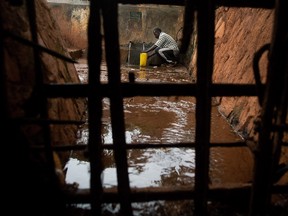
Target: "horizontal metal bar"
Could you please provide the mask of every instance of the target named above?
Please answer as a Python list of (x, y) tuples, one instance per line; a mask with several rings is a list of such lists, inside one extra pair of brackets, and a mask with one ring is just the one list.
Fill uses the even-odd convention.
[[(155, 200), (186, 200), (193, 199), (195, 195), (193, 186), (179, 186), (175, 187), (161, 187), (131, 188), (131, 198), (132, 202), (145, 202)], [(210, 185), (208, 192), (208, 197), (211, 199), (215, 198), (218, 199), (228, 193), (230, 197), (234, 194), (236, 196), (240, 194), (246, 193), (248, 196), (251, 189), (251, 183), (240, 183), (238, 184), (231, 184), (216, 186)], [(63, 192), (66, 196), (65, 200), (69, 203), (89, 203), (91, 198), (90, 191), (89, 189), (79, 189), (74, 191), (70, 190)], [(103, 195), (103, 202), (107, 203), (112, 202), (117, 203), (120, 199), (119, 195), (117, 192), (117, 188), (105, 188)], [(288, 194), (288, 185), (274, 185), (272, 188), (272, 193), (277, 194), (275, 193)]]
[(233, 7), (241, 7), (258, 8), (262, 8), (271, 9), (275, 7), (275, 0), (215, 0), (215, 4), (218, 6)]
[[(123, 91), (123, 97), (144, 96), (196, 96), (196, 84), (189, 84), (153, 83), (122, 83), (121, 87)], [(52, 84), (50, 85), (44, 85), (43, 89), (43, 93), (46, 97), (55, 98), (60, 97), (67, 98), (88, 97), (90, 90), (89, 84)], [(257, 96), (258, 91), (256, 85), (252, 84), (212, 84), (211, 89), (211, 97), (220, 96)], [(102, 84), (98, 91), (100, 95), (104, 97), (108, 97), (114, 93), (112, 87), (107, 84)]]
[[(171, 143), (151, 144), (147, 143), (147, 144), (142, 143), (134, 144), (128, 144), (124, 147), (127, 149), (146, 149), (167, 148), (192, 148), (196, 147), (194, 142), (192, 143)], [(53, 146), (51, 147), (53, 151), (70, 151), (72, 150), (79, 151), (88, 149), (86, 144), (79, 144), (75, 145), (67, 144), (63, 144), (61, 145)], [(211, 148), (220, 147), (228, 148), (233, 147), (248, 147), (246, 143), (246, 142), (229, 142), (225, 143), (211, 143), (210, 146)], [(108, 149), (112, 150), (114, 148), (113, 144), (103, 144), (105, 145), (101, 145), (102, 149)], [(38, 150), (44, 150), (44, 146), (40, 146), (38, 145), (36, 146), (30, 146), (31, 149)]]
[(39, 50), (39, 51), (44, 52), (51, 55), (55, 57), (71, 63), (78, 63), (78, 62), (69, 57), (63, 55), (55, 51), (49, 49), (45, 47), (35, 43), (34, 42), (21, 37), (14, 34), (6, 31), (4, 34), (7, 37), (9, 37), (27, 46), (29, 46)]
[[(51, 150), (54, 151), (58, 152), (69, 151), (73, 150), (74, 151), (81, 151), (86, 150), (88, 146), (85, 144), (79, 144), (75, 145), (74, 143), (74, 145), (70, 144), (64, 145), (66, 144), (60, 144), (56, 146), (51, 146)], [(39, 151), (43, 151), (45, 150), (43, 145), (33, 145), (29, 147), (33, 150)]]
[(62, 120), (50, 119), (46, 119), (28, 118), (14, 118), (16, 119), (11, 119), (12, 122), (20, 124), (31, 124), (46, 125), (50, 124), (59, 125), (65, 125), (69, 124), (80, 125), (84, 124), (87, 121), (73, 120)]
[[(235, 7), (240, 7), (259, 8), (265, 8), (270, 9), (274, 8), (275, 0), (215, 0), (215, 4), (216, 6)], [(138, 1), (132, 0), (118, 0), (118, 3), (127, 4), (152, 4), (167, 5), (184, 6), (185, 4), (185, 0), (172, 0), (174, 1), (168, 0), (136, 0)]]
[[(150, 144), (136, 143), (138, 144), (128, 144), (126, 145), (126, 149), (139, 149), (158, 148), (176, 148), (174, 147), (181, 148), (193, 148), (195, 147), (195, 143), (193, 142), (189, 143), (172, 143)], [(233, 142), (229, 143), (211, 143), (210, 146), (211, 148), (218, 147), (248, 147), (246, 143), (244, 142)], [(105, 149), (114, 149), (113, 144), (107, 144), (103, 145), (104, 150)]]

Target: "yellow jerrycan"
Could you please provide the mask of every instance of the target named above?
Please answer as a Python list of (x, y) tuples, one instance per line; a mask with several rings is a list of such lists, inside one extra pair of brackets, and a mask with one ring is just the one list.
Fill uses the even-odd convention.
[(142, 53), (144, 52), (140, 53), (140, 67), (146, 67), (147, 63), (147, 59), (148, 55), (147, 53)]

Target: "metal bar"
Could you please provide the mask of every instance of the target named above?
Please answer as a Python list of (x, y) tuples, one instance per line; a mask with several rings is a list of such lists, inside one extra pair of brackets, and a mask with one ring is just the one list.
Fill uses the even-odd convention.
[(81, 125), (86, 123), (86, 121), (72, 120), (66, 120), (48, 119), (44, 119), (26, 118), (20, 118), (16, 119), (11, 119), (12, 122), (20, 124), (30, 124), (47, 125), (53, 124), (56, 125), (61, 125), (68, 124)]
[(0, 17), (0, 82), (1, 90), (0, 101), (2, 105), (0, 107), (0, 115), (3, 122), (2, 127), (3, 125), (4, 130), (6, 129), (5, 125), (7, 124), (8, 126), (9, 114), (8, 103), (7, 98), (7, 94), (6, 75), (6, 71), (4, 53), (4, 41), (5, 39), (3, 25), (3, 18), (1, 14)]
[(123, 97), (121, 85), (120, 56), (119, 46), (118, 19), (118, 4), (113, 0), (102, 0), (103, 24), (104, 28), (105, 48), (106, 58), (108, 73), (108, 84), (111, 88), (112, 91), (110, 97), (110, 108), (111, 120), (112, 134), (116, 167), (118, 186), (118, 191), (121, 198), (120, 203), (121, 207), (120, 210), (122, 215), (128, 216), (133, 215), (132, 210), (130, 194), (130, 188), (128, 170), (127, 154), (126, 150), (125, 127), (124, 116)]
[[(216, 6), (235, 7), (241, 8), (242, 7), (257, 8), (261, 8), (270, 9), (274, 7), (275, 0), (216, 0), (214, 1)], [(168, 0), (136, 0), (138, 1), (130, 0), (118, 0), (118, 3), (127, 4), (150, 4), (167, 5), (184, 6), (185, 4), (185, 0), (172, 0), (174, 1)]]
[[(141, 143), (125, 145), (126, 149), (147, 149), (166, 148), (171, 148), (175, 147), (180, 148), (193, 148), (195, 147), (195, 143), (191, 142), (192, 143), (165, 143), (157, 144)], [(72, 144), (61, 144), (56, 146), (52, 146), (52, 150), (55, 151), (63, 151), (78, 150), (78, 151), (87, 149), (87, 145), (85, 144), (76, 144), (78, 145)], [(232, 143), (211, 143), (210, 148), (223, 147), (223, 148), (238, 147), (248, 147), (246, 143), (247, 142), (234, 142)], [(113, 144), (105, 144), (101, 146), (104, 149), (108, 149), (113, 150), (114, 147)], [(38, 146), (31, 146), (32, 149), (39, 150), (43, 150), (45, 146), (40, 146), (36, 145)]]
[(186, 53), (191, 42), (190, 42), (194, 33), (195, 33), (195, 29), (194, 28), (195, 24), (196, 2), (198, 1), (194, 1), (190, 0), (192, 1), (186, 1), (185, 3), (184, 18), (183, 16), (184, 21), (184, 25), (182, 35), (183, 35), (182, 38), (180, 50), (181, 53)]
[[(126, 145), (126, 149), (146, 149), (151, 148), (149, 149), (158, 148), (171, 148), (175, 147), (180, 148), (193, 148), (195, 147), (195, 143), (191, 142), (191, 143), (171, 143), (151, 144), (145, 143), (130, 144)], [(210, 148), (221, 147), (225, 147), (223, 148), (229, 147), (248, 147), (246, 143), (244, 142), (236, 142), (232, 143), (211, 143)], [(106, 144), (102, 146), (106, 149), (111, 149), (113, 148), (111, 144)]]
[[(259, 132), (259, 139), (257, 149), (255, 153), (254, 173), (249, 215), (251, 216), (258, 215), (268, 215), (271, 201), (271, 190), (273, 183), (273, 165), (274, 157), (273, 153), (274, 149), (273, 136), (275, 137), (275, 133), (271, 133), (273, 128), (273, 123), (277, 120), (273, 119), (279, 110), (279, 103), (282, 93), (282, 87), (283, 74), (285, 70), (285, 61), (287, 56), (283, 55), (283, 53), (287, 53), (287, 29), (287, 16), (288, 2), (284, 0), (277, 0), (274, 19), (274, 25), (271, 46), (270, 45), (269, 61), (267, 79), (267, 85), (262, 106), (261, 118), (262, 120), (261, 125), (261, 129)], [(276, 142), (279, 137), (276, 136)], [(280, 124), (280, 121), (275, 123)], [(283, 108), (287, 110), (287, 107)], [(286, 46), (283, 46), (284, 43)]]
[(215, 15), (214, 13), (215, 9), (213, 3), (207, 0), (205, 1), (198, 1), (197, 26), (198, 43), (197, 48), (198, 55), (197, 60), (196, 106), (196, 135), (195, 140), (196, 146), (195, 161), (196, 165), (195, 170), (195, 197), (194, 201), (195, 205), (195, 216), (204, 216), (208, 214), (207, 209), (209, 174), (209, 158), (210, 150), (209, 152), (211, 123), (211, 88), (213, 68), (214, 48), (214, 31), (215, 27), (214, 25)]
[(279, 1), (276, 9), (277, 15), (277, 22), (275, 22), (275, 28), (277, 32), (274, 39), (275, 43), (275, 51), (277, 48), (277, 52), (275, 55), (275, 62), (274, 60), (275, 67), (275, 71), (277, 71), (277, 79), (276, 83), (277, 89), (278, 100), (276, 106), (277, 113), (275, 117), (275, 122), (274, 124), (278, 130), (274, 132), (274, 136), (272, 142), (273, 148), (272, 152), (273, 156), (272, 169), (272, 173), (275, 175), (279, 167), (281, 156), (283, 142), (285, 129), (286, 124), (288, 99), (288, 21), (288, 12), (287, 14), (288, 6), (288, 1)]
[(263, 86), (261, 82), (261, 78), (259, 66), (259, 62), (261, 58), (264, 53), (264, 52), (269, 51), (270, 47), (270, 44), (265, 44), (254, 54), (253, 61), (253, 72), (254, 76), (255, 84), (258, 90), (258, 101), (260, 105), (262, 104), (263, 100), (263, 93), (264, 91), (262, 87)]
[(252, 8), (261, 8), (270, 9), (274, 8), (275, 2), (275, 0), (215, 0), (215, 5), (217, 6), (234, 7), (241, 8), (245, 7)]
[(44, 52), (50, 55), (68, 62), (72, 63), (76, 63), (78, 62), (74, 60), (59, 53), (55, 51), (51, 50), (46, 47), (39, 45), (39, 44), (16, 35), (10, 32), (5, 31), (7, 32), (4, 33), (5, 37), (9, 37), (27, 46), (33, 47), (33, 49), (35, 49), (39, 51)]
[[(143, 202), (159, 200), (185, 200), (194, 199), (196, 195), (195, 192), (195, 188), (191, 186), (179, 186), (175, 187), (170, 187), (148, 188), (131, 188), (131, 200), (134, 202)], [(236, 196), (240, 194), (249, 194), (251, 190), (251, 184), (247, 183), (243, 183), (241, 184), (219, 185), (211, 185), (208, 190), (208, 197), (213, 198), (222, 197), (227, 198), (227, 191), (230, 196)], [(67, 203), (88, 203), (90, 199), (90, 189), (79, 189), (76, 191), (66, 191), (66, 199)], [(107, 203), (118, 203), (121, 199), (118, 193), (117, 188), (108, 188), (104, 190), (103, 196), (103, 201)], [(288, 185), (275, 185), (272, 189), (272, 194), (283, 193), (288, 194)]]
[[(186, 84), (156, 83), (149, 83), (145, 84), (141, 83), (137, 83), (133, 84), (129, 83), (120, 84), (122, 91), (123, 97), (144, 96), (196, 96), (196, 84)], [(53, 84), (51, 85), (45, 85), (43, 92), (46, 97), (56, 98), (58, 97), (69, 98), (86, 97), (89, 93), (89, 86), (86, 84)], [(209, 92), (211, 97), (218, 96), (236, 97), (237, 96), (258, 96), (258, 90), (256, 86), (252, 84), (210, 84), (211, 91)], [(102, 84), (98, 89), (97, 94), (99, 94), (103, 97), (110, 97), (113, 93), (113, 89), (107, 84)], [(261, 88), (264, 89), (264, 84)]]
[[(132, 215), (131, 202), (136, 201), (193, 199), (196, 201), (196, 215), (207, 215), (207, 199), (211, 197), (217, 197), (228, 191), (236, 193), (240, 190), (250, 192), (252, 185), (238, 185), (223, 187), (209, 188), (207, 179), (209, 167), (209, 147), (247, 147), (245, 142), (233, 143), (209, 143), (210, 122), (211, 96), (259, 96), (255, 86), (247, 84), (212, 84), (211, 79), (213, 64), (213, 46), (212, 31), (214, 31), (214, 16), (210, 17), (215, 8), (211, 5), (231, 7), (274, 8), (275, 0), (216, 0), (197, 4), (198, 18), (199, 45), (198, 46), (199, 54), (197, 75), (198, 79), (197, 84), (141, 84), (121, 83), (119, 77), (119, 49), (116, 55), (118, 36), (116, 18), (116, 4), (112, 1), (103, 1), (104, 24), (109, 77), (109, 84), (100, 84), (101, 45), (100, 10), (99, 1), (91, 1), (88, 34), (89, 47), (88, 52), (89, 80), (88, 84), (48, 85), (43, 86), (43, 77), (38, 78), (37, 84), (41, 84), (41, 96), (52, 97), (88, 97), (88, 105), (89, 139), (88, 143), (89, 157), (91, 168), (91, 175), (90, 190), (78, 190), (76, 194), (68, 194), (66, 202), (77, 203), (90, 202), (92, 207), (92, 215), (101, 215), (101, 203), (106, 202), (120, 202), (123, 215)], [(196, 112), (197, 118), (196, 143), (151, 144), (125, 144), (125, 132), (123, 110), (123, 98), (137, 96), (172, 96), (170, 95), (197, 96), (197, 108)], [(196, 192), (193, 187), (179, 188), (150, 188), (130, 189), (129, 184), (127, 158), (126, 149), (182, 147), (192, 148), (196, 146)], [(114, 149), (116, 153), (117, 173), (119, 181), (118, 189), (103, 190), (101, 181), (102, 165), (101, 154), (103, 149)], [(67, 61), (69, 58), (61, 56), (38, 45), (34, 2), (29, 0), (27, 4), (30, 12), (31, 32), (33, 36), (33, 42), (20, 39), (15, 35), (10, 37), (34, 48), (36, 71), (41, 72), (39, 57), (39, 51), (43, 51)], [(102, 98), (108, 96), (111, 100), (111, 109), (113, 125), (113, 144), (103, 145), (101, 137)], [(255, 193), (254, 198), (261, 198), (255, 202), (257, 211), (265, 205), (268, 197), (274, 192), (281, 193), (288, 191), (287, 185), (283, 186), (279, 185), (269, 187), (270, 182), (264, 182), (264, 192), (260, 193), (261, 184), (253, 189)], [(44, 149), (48, 146), (49, 156), (52, 151), (81, 150), (85, 149), (87, 145), (71, 146), (51, 146), (49, 130), (45, 130), (45, 135), (48, 136)], [(151, 4), (184, 5), (184, 0), (173, 1), (165, 0), (144, 0), (140, 1), (122, 0), (117, 3), (132, 4)], [(263, 114), (265, 131), (261, 134), (266, 139), (259, 139), (265, 145), (269, 139), (266, 135), (274, 130), (269, 121), (270, 114), (269, 97)], [(46, 120), (47, 111), (45, 105), (42, 119), (32, 119), (32, 123), (47, 124), (81, 124), (85, 121)], [(0, 37), (1, 83), (4, 84), (4, 51), (3, 41), (7, 35), (0, 29)], [(2, 85), (1, 102), (6, 105), (6, 86)], [(260, 174), (257, 178), (258, 183), (267, 177), (260, 167)], [(2, 105), (4, 109), (1, 116), (8, 122), (6, 108)], [(25, 123), (29, 123), (29, 119), (16, 119)], [(265, 162), (265, 157), (260, 157), (259, 162)], [(284, 129), (280, 125), (277, 129)], [(268, 164), (268, 175), (270, 170)]]
[(102, 98), (100, 93), (99, 95), (99, 90), (101, 85), (100, 80), (101, 71), (100, 68), (102, 56), (102, 42), (101, 27), (100, 8), (99, 1), (90, 1), (90, 11), (88, 23), (88, 90), (87, 94), (88, 98), (88, 125), (89, 129), (88, 146), (88, 155), (90, 163), (90, 186), (91, 194), (90, 198), (91, 209), (92, 215), (102, 215), (101, 206), (103, 199), (103, 195), (102, 180), (101, 176), (103, 168), (101, 156), (102, 156), (102, 150), (100, 147), (102, 143), (101, 135), (102, 115)]

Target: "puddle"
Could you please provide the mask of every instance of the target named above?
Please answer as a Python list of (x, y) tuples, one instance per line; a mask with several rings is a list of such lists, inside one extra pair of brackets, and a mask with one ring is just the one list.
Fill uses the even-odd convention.
[[(126, 144), (149, 143), (171, 143), (194, 142), (195, 136), (195, 98), (191, 97), (136, 97), (124, 99), (124, 109), (126, 132)], [(194, 148), (162, 148), (160, 149), (136, 149), (128, 151), (129, 177), (131, 187), (151, 187), (184, 185), (194, 185), (195, 153)], [(242, 183), (251, 181), (252, 176), (252, 156), (247, 148), (211, 148), (210, 155), (210, 178), (211, 184)], [(158, 82), (191, 83), (192, 79), (183, 66), (178, 66), (174, 68), (158, 67), (152, 68), (148, 68), (144, 71), (137, 68), (123, 66), (121, 69), (122, 80), (127, 81), (129, 71), (135, 73), (135, 81), (148, 82)], [(211, 115), (211, 142), (228, 142), (241, 141), (241, 137), (234, 133), (230, 126), (217, 110), (217, 107), (213, 107)], [(81, 158), (74, 154), (66, 165), (67, 171), (66, 179), (67, 183), (77, 182), (80, 188), (89, 188), (89, 163)], [(117, 186), (116, 169), (112, 151), (105, 150), (103, 178), (103, 186), (107, 188)], [(105, 144), (112, 144), (112, 139), (109, 110), (110, 106), (109, 101), (106, 97), (103, 101), (103, 139)], [(87, 82), (87, 65), (80, 64), (76, 65), (81, 82)], [(88, 136), (88, 129), (84, 127), (79, 133), (80, 137), (77, 143), (87, 144)], [(103, 82), (107, 81), (106, 67), (103, 64), (101, 78)], [(154, 201), (145, 205), (156, 205)]]

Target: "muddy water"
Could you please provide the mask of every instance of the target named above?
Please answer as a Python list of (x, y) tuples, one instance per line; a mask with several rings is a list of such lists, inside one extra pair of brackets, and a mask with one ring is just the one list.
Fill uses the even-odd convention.
[[(191, 97), (136, 97), (124, 99), (125, 124), (126, 128), (126, 140), (127, 144), (148, 143), (169, 143), (194, 142), (195, 136), (195, 98)], [(195, 152), (193, 148), (160, 148), (162, 149), (128, 150), (128, 157), (130, 186), (135, 187), (189, 185), (194, 184), (195, 157)], [(247, 148), (211, 148), (210, 155), (210, 178), (211, 184), (242, 183), (251, 181), (252, 171), (252, 156)], [(161, 82), (184, 83), (193, 82), (185, 67), (179, 66), (171, 68), (163, 67), (148, 68), (144, 71), (136, 67), (132, 67), (122, 66), (121, 71), (123, 81), (127, 81), (129, 71), (135, 74), (136, 82)], [(213, 106), (211, 116), (211, 142), (225, 142), (242, 141), (241, 137), (237, 135), (226, 121), (217, 110), (217, 106)], [(78, 154), (74, 154), (66, 165), (67, 169), (67, 175), (66, 179), (67, 183), (77, 182), (80, 188), (89, 188), (89, 163)], [(103, 183), (104, 187), (112, 187), (117, 185), (116, 171), (115, 164), (113, 160), (113, 153), (109, 150), (105, 150), (105, 168), (103, 172)], [(105, 144), (112, 143), (111, 125), (109, 111), (109, 99), (104, 98), (103, 103), (104, 114), (103, 117), (103, 140)], [(87, 66), (84, 62), (75, 65), (78, 71), (80, 79), (83, 83), (87, 82)], [(84, 127), (79, 133), (79, 138), (78, 143), (87, 144), (88, 134), (88, 130)], [(102, 81), (107, 81), (106, 66), (102, 64), (101, 69), (102, 73), (101, 77)]]

